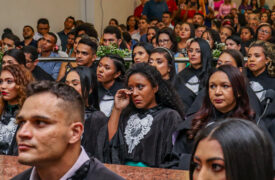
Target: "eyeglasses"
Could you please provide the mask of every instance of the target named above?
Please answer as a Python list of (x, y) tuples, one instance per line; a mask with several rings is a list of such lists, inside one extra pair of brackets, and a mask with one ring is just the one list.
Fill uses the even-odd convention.
[(270, 31), (266, 30), (264, 30), (260, 29), (259, 32), (266, 34), (270, 34)]
[(168, 39), (165, 39), (157, 41), (160, 43), (158, 44), (163, 44), (161, 43), (166, 44), (171, 40)]

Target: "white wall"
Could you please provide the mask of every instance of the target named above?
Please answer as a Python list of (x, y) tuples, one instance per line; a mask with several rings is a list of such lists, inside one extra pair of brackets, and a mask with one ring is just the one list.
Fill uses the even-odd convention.
[[(118, 19), (119, 23), (125, 23), (128, 16), (133, 14), (136, 0), (42, 0), (1, 0), (0, 13), (0, 36), (2, 33), (4, 28), (8, 27), (12, 29), (14, 33), (22, 39), (22, 30), (25, 25), (30, 25), (36, 30), (36, 24), (38, 19), (42, 17), (48, 18), (51, 27), (50, 31), (57, 32), (63, 29), (63, 25), (64, 21), (67, 16), (73, 16), (77, 19), (81, 19), (95, 24), (95, 26), (100, 36), (102, 30), (106, 27), (110, 18), (114, 18)], [(101, 8), (101, 3), (102, 3), (103, 12)]]
[(77, 19), (81, 18), (81, 5), (80, 0), (43, 0), (45, 1), (39, 0), (1, 0), (0, 13), (0, 36), (2, 33), (4, 28), (8, 27), (12, 29), (14, 33), (22, 39), (22, 30), (24, 25), (31, 25), (36, 31), (36, 24), (38, 19), (42, 17), (48, 18), (50, 23), (51, 31), (56, 32), (62, 30), (64, 21), (67, 16), (73, 16)]
[(133, 14), (134, 12), (135, 0), (87, 0), (87, 21), (90, 22), (94, 23), (97, 30), (99, 34), (101, 34), (103, 30), (108, 24), (109, 20), (112, 18), (116, 18), (119, 22), (121, 24), (125, 24), (128, 16)]

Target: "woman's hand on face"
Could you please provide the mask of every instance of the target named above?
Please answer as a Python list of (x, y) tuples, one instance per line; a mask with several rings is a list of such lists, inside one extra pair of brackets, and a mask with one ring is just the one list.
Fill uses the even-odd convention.
[(121, 89), (119, 90), (118, 90), (115, 96), (115, 100), (114, 107), (115, 109), (121, 111), (127, 107), (130, 102), (130, 97), (132, 93), (130, 90), (126, 89)]

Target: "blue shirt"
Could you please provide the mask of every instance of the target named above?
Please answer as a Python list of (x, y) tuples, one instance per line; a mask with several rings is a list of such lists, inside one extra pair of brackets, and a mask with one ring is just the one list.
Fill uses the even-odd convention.
[(62, 51), (65, 51), (66, 49), (67, 41), (68, 37), (69, 36), (65, 34), (64, 31), (64, 30), (57, 33), (60, 38), (61, 41)]
[[(57, 62), (53, 61), (46, 62), (42, 61), (44, 62), (39, 62), (38, 65), (39, 66), (45, 71), (49, 74), (56, 80), (58, 76), (61, 65), (61, 62)], [(59, 55), (53, 52), (52, 51), (49, 57), (60, 57)], [(41, 57), (41, 56), (42, 55), (38, 56)]]
[(146, 15), (149, 20), (149, 21), (153, 18), (158, 18), (159, 22), (160, 21), (162, 20), (162, 16), (163, 12), (168, 11), (168, 7), (166, 1), (162, 0), (164, 1), (159, 2), (155, 2), (155, 0), (150, 0), (150, 1), (146, 3), (143, 9), (142, 15)]

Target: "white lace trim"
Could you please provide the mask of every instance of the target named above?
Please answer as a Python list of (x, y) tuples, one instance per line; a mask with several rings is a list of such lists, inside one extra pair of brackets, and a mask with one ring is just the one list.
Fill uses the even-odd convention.
[(129, 121), (128, 119), (127, 125), (125, 129), (125, 135), (126, 143), (128, 147), (128, 153), (132, 153), (133, 149), (137, 146), (147, 133), (151, 130), (151, 126), (153, 121), (153, 116), (149, 114), (145, 117), (142, 119), (139, 118), (137, 114), (133, 114), (135, 115), (130, 116)]

